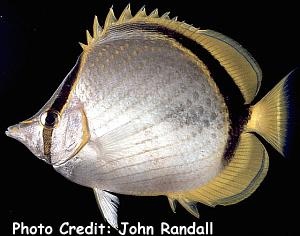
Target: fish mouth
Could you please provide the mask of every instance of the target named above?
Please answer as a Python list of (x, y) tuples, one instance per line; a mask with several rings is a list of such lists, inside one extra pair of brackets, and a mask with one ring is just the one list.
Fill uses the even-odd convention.
[(9, 137), (16, 139), (17, 139), (17, 134), (20, 128), (20, 124), (16, 124), (16, 125), (9, 126), (5, 132), (5, 134)]
[(8, 127), (5, 133), (7, 136), (15, 139), (22, 142), (22, 141), (24, 138), (22, 134), (22, 129), (28, 127), (28, 125), (32, 124), (34, 122), (31, 120), (26, 120), (19, 123)]
[(9, 126), (5, 132), (5, 134), (9, 137), (14, 139), (20, 142), (24, 145), (37, 157), (50, 164), (50, 163), (49, 159), (45, 156), (43, 156), (41, 151), (40, 150), (34, 143), (32, 140), (32, 134), (27, 132), (28, 126), (30, 126), (30, 123), (26, 122), (21, 122), (15, 125)]

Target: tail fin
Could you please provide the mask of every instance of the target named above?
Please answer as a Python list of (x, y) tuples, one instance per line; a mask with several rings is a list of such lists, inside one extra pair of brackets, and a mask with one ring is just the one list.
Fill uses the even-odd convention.
[(292, 111), (291, 107), (293, 103), (291, 93), (292, 88), (291, 83), (296, 76), (299, 72), (299, 69), (296, 69), (291, 72), (285, 77), (270, 91), (256, 104), (251, 108), (251, 117), (247, 125), (247, 131), (255, 132), (264, 138), (268, 142), (280, 153), (284, 156), (286, 152), (287, 144), (287, 136), (289, 132), (288, 126)]

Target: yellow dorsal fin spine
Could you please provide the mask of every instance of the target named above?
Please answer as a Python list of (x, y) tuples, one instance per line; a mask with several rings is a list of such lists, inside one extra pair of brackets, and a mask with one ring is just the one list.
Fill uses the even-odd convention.
[(176, 17), (178, 16), (174, 17), (170, 20), (174, 21), (177, 21), (178, 17)]
[(86, 50), (86, 49), (88, 45), (87, 45), (83, 43), (79, 42), (80, 47), (84, 50)]
[(127, 6), (123, 11), (120, 16), (118, 20), (118, 24), (119, 23), (125, 22), (131, 19), (132, 17), (130, 5), (129, 3)]
[(159, 9), (156, 9), (152, 11), (149, 15), (149, 17), (154, 18), (158, 18), (159, 17), (158, 10)]
[(101, 33), (102, 32), (102, 28), (99, 23), (98, 20), (97, 16), (94, 17), (93, 28), (93, 37), (94, 39), (98, 37)]
[(143, 6), (136, 14), (133, 18), (142, 18), (147, 17), (145, 6)]
[(93, 38), (89, 32), (90, 31), (86, 30), (86, 34), (87, 42), (88, 45), (91, 44)]
[(114, 13), (113, 8), (110, 8), (109, 12), (108, 13), (105, 21), (104, 28), (103, 32), (106, 32), (110, 27), (112, 25), (117, 22), (117, 20)]
[(165, 13), (160, 17), (163, 19), (170, 19), (169, 15), (170, 13), (171, 12), (167, 12)]
[[(117, 21), (112, 8), (110, 8), (106, 18), (103, 30), (94, 30), (93, 36), (92, 40), (88, 35), (88, 42), (87, 46), (81, 44), (84, 50), (86, 50), (96, 41), (104, 36), (112, 25), (126, 24), (144, 22), (142, 23), (156, 24), (162, 26), (179, 33), (188, 38), (189, 38), (197, 43), (207, 50), (224, 68), (234, 81), (239, 88), (244, 98), (246, 104), (250, 104), (253, 100), (259, 90), (262, 76), (261, 71), (258, 65), (251, 55), (240, 44), (220, 33), (210, 30), (201, 30), (184, 22), (177, 21), (177, 17), (170, 19), (169, 12), (164, 13), (160, 18), (157, 9), (153, 10), (148, 16), (144, 6), (132, 17), (130, 7), (128, 4)], [(95, 28), (100, 27), (98, 23), (94, 21)]]

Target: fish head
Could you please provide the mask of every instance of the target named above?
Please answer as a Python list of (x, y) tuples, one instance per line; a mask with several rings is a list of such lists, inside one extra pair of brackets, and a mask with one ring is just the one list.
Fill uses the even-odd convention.
[(47, 158), (43, 156), (43, 141), (42, 137), (43, 127), (37, 118), (33, 118), (29, 120), (26, 120), (15, 125), (10, 126), (5, 133), (6, 133), (6, 135), (17, 140), (23, 144), (36, 156), (41, 159), (42, 159), (47, 162)]
[(59, 165), (74, 157), (89, 140), (89, 134), (86, 117), (82, 106), (75, 104), (66, 106), (61, 112), (49, 108), (43, 109), (31, 118), (20, 123), (9, 127), (6, 132), (6, 135), (15, 139), (22, 143), (36, 156), (51, 165)]

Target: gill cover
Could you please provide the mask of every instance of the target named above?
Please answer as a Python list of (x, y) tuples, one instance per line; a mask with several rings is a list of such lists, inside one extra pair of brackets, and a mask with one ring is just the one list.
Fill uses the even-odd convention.
[(55, 165), (59, 165), (74, 157), (89, 140), (89, 134), (87, 120), (82, 106), (75, 97), (73, 98), (68, 107), (66, 107), (62, 114), (59, 122), (56, 127), (54, 127), (52, 132), (50, 154), (51, 164)]
[(83, 106), (73, 93), (75, 87), (79, 78), (79, 74), (81, 63), (81, 57), (79, 57), (75, 65), (68, 74), (55, 92), (45, 105), (32, 117), (8, 128), (6, 132), (7, 135), (23, 143), (34, 155), (52, 165), (60, 165), (76, 155), (84, 145), (88, 142), (89, 136), (88, 125)]

